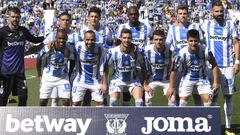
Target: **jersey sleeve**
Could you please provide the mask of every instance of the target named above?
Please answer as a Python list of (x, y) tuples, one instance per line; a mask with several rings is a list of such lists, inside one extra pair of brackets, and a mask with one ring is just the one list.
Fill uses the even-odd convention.
[(113, 51), (109, 50), (106, 56), (105, 56), (103, 64), (104, 64), (104, 67), (109, 66), (111, 66), (113, 63), (113, 57), (112, 59), (113, 55), (112, 57), (112, 52)]
[(232, 38), (235, 39), (240, 39), (239, 34), (237, 28), (238, 28), (236, 24), (237, 23), (233, 23), (232, 27), (233, 25), (232, 30)]
[(182, 64), (183, 60), (182, 56), (181, 56), (179, 52), (175, 57), (174, 60), (174, 64), (173, 62), (174, 66), (174, 70), (175, 70), (179, 69)]
[(52, 41), (54, 40), (53, 35), (54, 35), (52, 31), (49, 35), (48, 33), (48, 36), (44, 39), (43, 43), (46, 44), (47, 44)]
[(24, 29), (24, 32), (26, 32), (27, 37), (26, 35), (26, 40), (29, 41), (33, 43), (39, 43), (43, 42), (44, 39), (43, 35), (42, 37), (36, 37), (31, 34), (30, 35), (29, 29), (28, 31), (25, 27)]

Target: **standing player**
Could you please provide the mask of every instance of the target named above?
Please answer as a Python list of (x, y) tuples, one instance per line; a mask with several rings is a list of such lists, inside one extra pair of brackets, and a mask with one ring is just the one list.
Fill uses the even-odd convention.
[(101, 45), (106, 44), (104, 45), (111, 43), (113, 39), (112, 38), (112, 34), (109, 28), (103, 24), (100, 23), (101, 15), (101, 9), (97, 7), (91, 7), (88, 13), (87, 20), (88, 18), (88, 22), (87, 26), (83, 26), (83, 27), (80, 32), (81, 41), (82, 40), (84, 40), (84, 33), (89, 30), (91, 30), (95, 32), (96, 36), (96, 43), (100, 44)]
[(147, 45), (147, 43), (150, 43), (149, 37), (151, 36), (152, 29), (150, 25), (147, 23), (146, 23), (139, 21), (139, 12), (137, 7), (136, 6), (132, 6), (128, 8), (127, 11), (128, 22), (124, 24), (119, 25), (119, 27), (117, 33), (117, 37), (120, 38), (120, 36), (122, 29), (130, 29), (132, 33), (132, 42), (140, 47), (140, 48)]
[[(108, 75), (109, 67), (112, 66), (114, 71), (112, 79), (110, 82), (109, 90), (110, 100), (110, 106), (116, 106), (117, 104), (117, 100), (119, 97), (121, 92), (125, 90), (129, 91), (130, 93), (133, 97), (135, 101), (135, 105), (138, 106), (142, 106), (143, 104), (142, 96), (143, 94), (143, 90), (139, 80), (139, 78), (136, 74), (136, 67), (137, 65), (141, 65), (141, 70), (143, 75), (147, 74), (146, 73), (146, 71), (145, 62), (143, 56), (138, 50), (137, 46), (135, 45), (131, 42), (132, 38), (132, 34), (130, 30), (128, 29), (123, 29), (121, 32), (121, 45), (111, 49), (108, 53), (105, 59), (104, 66), (103, 81), (102, 85), (101, 90), (104, 94), (107, 89)], [(143, 78), (145, 79), (145, 75)]]
[[(239, 48), (238, 39), (239, 39), (236, 25), (230, 20), (226, 20), (224, 14), (224, 9), (222, 3), (218, 1), (216, 1), (213, 5), (212, 12), (213, 20), (205, 21), (201, 26), (204, 32), (204, 35), (208, 49), (212, 52), (216, 60), (216, 62), (220, 70), (221, 71), (219, 76), (220, 80), (221, 88), (223, 92), (224, 98), (224, 106), (226, 129), (226, 134), (230, 133), (229, 129), (231, 128), (231, 118), (233, 110), (232, 99), (232, 94), (234, 93), (235, 89), (235, 76), (239, 71)], [(217, 100), (217, 96), (213, 98), (213, 105), (216, 105)]]
[[(170, 70), (172, 59), (172, 52), (170, 51), (170, 47), (167, 45), (165, 45), (165, 41), (166, 37), (164, 33), (164, 31), (159, 30), (155, 30), (153, 33), (152, 41), (153, 45), (148, 45), (143, 48), (143, 51), (147, 59), (147, 63), (149, 63), (149, 67), (150, 71), (149, 79), (144, 83), (145, 93), (145, 105), (148, 106), (152, 105), (152, 101), (151, 101), (157, 89), (157, 88), (162, 87), (163, 89), (164, 95), (166, 95), (167, 90), (169, 86), (169, 82)], [(171, 106), (175, 106), (175, 98), (173, 95), (172, 98), (168, 101), (168, 105)]]
[[(91, 30), (95, 32), (96, 38), (96, 43), (100, 45), (112, 45), (112, 34), (109, 28), (103, 24), (100, 23), (101, 15), (101, 9), (97, 7), (91, 7), (88, 13), (87, 20), (88, 18), (88, 24), (81, 29), (80, 34), (81, 36), (81, 40), (85, 39), (84, 38), (84, 33), (89, 30)], [(90, 106), (91, 104), (91, 96), (89, 91), (86, 91), (86, 93), (84, 99), (83, 106)], [(104, 105), (107, 105), (107, 99), (105, 96), (104, 101)]]
[[(68, 38), (67, 43), (73, 47), (74, 49), (75, 47), (75, 46), (80, 39), (80, 35), (75, 32), (71, 30), (70, 31), (71, 19), (71, 15), (66, 12), (64, 12), (59, 15), (59, 29), (63, 29), (67, 31)], [(59, 100), (57, 90), (55, 87), (52, 92), (51, 99), (52, 97), (52, 106), (58, 106), (59, 102)], [(54, 41), (56, 37), (56, 31), (52, 31), (45, 39), (43, 43), (45, 44), (49, 44), (47, 43)], [(76, 75), (74, 70), (73, 73), (71, 77), (70, 76), (70, 81), (71, 83), (73, 79)], [(43, 64), (45, 62), (44, 57), (42, 60)]]
[(37, 38), (31, 35), (29, 31), (24, 27), (19, 26), (20, 18), (21, 18), (20, 13), (21, 13), (19, 9), (16, 7), (14, 7), (9, 9), (8, 14), (8, 26), (6, 26), (0, 29), (0, 75), (2, 79), (3, 85), (3, 91), (0, 95), (0, 106), (6, 106), (9, 95), (11, 92), (11, 88), (13, 93), (17, 93), (19, 102), (18, 106), (26, 106), (27, 104), (27, 97), (28, 99), (27, 91), (27, 87), (25, 75), (24, 62), (24, 54), (25, 44), (26, 40), (35, 43), (40, 43), (42, 42), (44, 38), (42, 37)]
[(76, 46), (77, 55), (78, 59), (78, 72), (77, 76), (74, 80), (73, 85), (72, 96), (73, 106), (80, 106), (82, 101), (83, 101), (86, 91), (88, 90), (91, 92), (92, 98), (96, 102), (96, 106), (103, 106), (103, 95), (101, 95), (106, 93), (100, 93), (100, 84), (101, 78), (100, 73), (101, 59), (103, 52), (102, 46), (96, 44), (96, 36), (94, 31), (90, 30), (89, 30), (85, 32), (84, 37), (84, 42), (79, 42)]
[[(188, 11), (188, 7), (184, 5), (179, 5), (177, 9), (177, 21), (173, 24), (169, 26), (168, 34), (167, 35), (166, 44), (167, 44), (171, 45), (171, 49), (174, 53), (174, 55), (178, 54), (179, 50), (188, 45), (187, 38), (187, 34), (188, 30), (193, 29), (195, 29), (199, 31), (200, 33), (200, 38), (202, 38), (202, 32), (201, 32), (199, 24), (195, 23), (190, 23), (188, 19), (189, 15)], [(179, 100), (178, 91), (180, 81), (182, 74), (180, 73), (182, 73), (181, 69), (180, 69), (177, 75), (176, 80), (174, 85), (176, 94), (176, 104), (178, 105)], [(200, 99), (199, 96), (195, 96), (195, 91), (193, 96), (196, 105), (200, 105), (202, 104)]]
[[(53, 43), (49, 43), (51, 47), (52, 48), (48, 49), (49, 45), (45, 46), (40, 53), (38, 58), (41, 60), (44, 56), (45, 54), (46, 61), (46, 65), (43, 70), (40, 89), (40, 105), (42, 106), (46, 106), (54, 88), (57, 88), (57, 92), (59, 96), (62, 100), (64, 106), (68, 106), (70, 105), (69, 98), (70, 100), (71, 86), (69, 80), (69, 78), (71, 75), (72, 70), (74, 66), (75, 60), (75, 53), (72, 47), (68, 44), (67, 43), (67, 33), (68, 32), (63, 29), (59, 29), (56, 34), (56, 39)], [(68, 62), (70, 62), (70, 69), (68, 69)], [(37, 66), (41, 68), (41, 65)]]
[[(150, 43), (149, 37), (150, 37), (152, 30), (151, 26), (147, 23), (146, 23), (139, 21), (139, 12), (137, 7), (136, 6), (132, 6), (128, 8), (127, 11), (128, 22), (124, 24), (119, 25), (119, 27), (117, 31), (117, 38), (120, 38), (121, 33), (122, 29), (127, 29), (131, 30), (132, 34), (132, 43), (136, 44), (140, 48), (144, 47), (145, 46), (149, 43)], [(123, 99), (123, 105), (125, 106), (129, 106), (131, 97), (129, 93), (130, 92), (124, 92)], [(137, 70), (139, 70), (140, 67), (139, 66)], [(139, 76), (141, 76), (139, 73), (138, 77)], [(140, 80), (142, 81), (141, 77)], [(140, 70), (139, 72), (140, 73)]]
[[(188, 46), (185, 47), (181, 49), (176, 57), (173, 65), (171, 71), (169, 88), (167, 93), (168, 99), (169, 97), (170, 99), (173, 94), (174, 90), (174, 83), (176, 75), (178, 69), (182, 66), (183, 75), (182, 76), (179, 89), (180, 102), (179, 106), (187, 106), (188, 101), (189, 97), (192, 93), (194, 88), (196, 88), (200, 96), (204, 106), (210, 106), (211, 104), (211, 93), (212, 89), (217, 90), (218, 88), (218, 68), (212, 53), (206, 48), (200, 44), (199, 43), (200, 39), (199, 36), (199, 32), (196, 30), (189, 30), (187, 33)], [(207, 67), (206, 63), (207, 61), (212, 65), (212, 69), (214, 78), (213, 83), (213, 88), (211, 88), (211, 86), (210, 82), (208, 78), (206, 69)]]

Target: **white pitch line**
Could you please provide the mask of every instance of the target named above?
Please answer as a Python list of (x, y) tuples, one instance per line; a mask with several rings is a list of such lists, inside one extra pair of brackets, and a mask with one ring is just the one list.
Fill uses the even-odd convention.
[(26, 79), (32, 79), (37, 77), (33, 75), (26, 75)]

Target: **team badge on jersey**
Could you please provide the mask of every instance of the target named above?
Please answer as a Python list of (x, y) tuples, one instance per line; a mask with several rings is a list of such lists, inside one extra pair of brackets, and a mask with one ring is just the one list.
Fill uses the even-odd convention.
[(107, 135), (126, 135), (126, 130), (125, 132), (127, 125), (126, 120), (129, 114), (104, 114), (107, 120), (106, 126), (107, 130)]
[(19, 36), (20, 38), (23, 34), (23, 31), (19, 31)]

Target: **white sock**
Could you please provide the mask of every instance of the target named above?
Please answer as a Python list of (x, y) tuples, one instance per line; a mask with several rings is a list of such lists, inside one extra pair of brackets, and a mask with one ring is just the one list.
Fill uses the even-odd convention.
[(186, 100), (180, 99), (179, 107), (180, 106), (187, 106), (188, 102)]
[(232, 101), (231, 97), (226, 96), (225, 99), (224, 106), (225, 120), (225, 125), (226, 123), (225, 127), (227, 128), (231, 128), (231, 120), (233, 108)]

